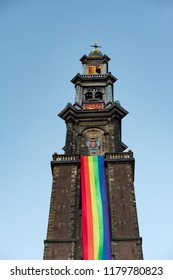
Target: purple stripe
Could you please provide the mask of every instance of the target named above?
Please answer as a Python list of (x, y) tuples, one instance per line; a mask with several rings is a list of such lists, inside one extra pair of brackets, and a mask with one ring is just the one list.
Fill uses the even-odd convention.
[(100, 189), (102, 202), (103, 210), (103, 215), (104, 231), (103, 250), (103, 252), (102, 259), (106, 260), (110, 260), (111, 259), (111, 255), (110, 236), (110, 229), (109, 218), (108, 205), (107, 192), (106, 181), (106, 177), (104, 163), (104, 156), (98, 156), (98, 165), (99, 173)]

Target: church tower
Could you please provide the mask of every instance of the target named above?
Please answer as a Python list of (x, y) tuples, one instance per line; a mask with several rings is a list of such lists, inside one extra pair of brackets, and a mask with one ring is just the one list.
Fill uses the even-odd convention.
[[(44, 259), (58, 260), (69, 259), (73, 260), (90, 259), (138, 260), (143, 259), (142, 248), (142, 239), (139, 234), (135, 195), (134, 188), (134, 165), (135, 161), (131, 150), (125, 151), (127, 147), (122, 141), (121, 136), (121, 121), (128, 113), (120, 104), (118, 101), (114, 101), (114, 84), (118, 79), (109, 72), (109, 64), (110, 58), (106, 55), (101, 53), (98, 46), (95, 44), (92, 51), (87, 55), (82, 56), (80, 60), (82, 64), (82, 73), (75, 76), (71, 81), (74, 85), (75, 89), (75, 100), (74, 104), (68, 103), (64, 109), (59, 113), (59, 117), (65, 121), (66, 125), (66, 137), (64, 149), (64, 154), (53, 154), (53, 158), (51, 164), (53, 180), (50, 207), (47, 235), (47, 239), (44, 242), (45, 246), (44, 251)], [(98, 214), (98, 218), (101, 212), (106, 216), (103, 219), (103, 226), (99, 224), (102, 217), (97, 219), (101, 231), (105, 237), (104, 227), (107, 226), (108, 237), (110, 244), (103, 238), (101, 246), (98, 240), (102, 237), (94, 237), (96, 243), (102, 255), (100, 259), (92, 251), (93, 242), (90, 238), (85, 236), (85, 231), (89, 230), (87, 236), (89, 236), (92, 230), (91, 225), (91, 216), (88, 218), (87, 215), (92, 215), (95, 210)], [(103, 254), (102, 245), (107, 249), (110, 245), (110, 258)], [(95, 183), (96, 191), (92, 191), (88, 194), (91, 181)], [(98, 177), (101, 185), (104, 181), (105, 189), (99, 192)], [(86, 196), (89, 195), (94, 208), (93, 212)], [(95, 166), (96, 174), (95, 176), (89, 165)], [(99, 198), (102, 203), (108, 202), (106, 208), (98, 202)], [(93, 227), (97, 224), (95, 215), (93, 219)], [(86, 190), (85, 202), (83, 199), (85, 195), (83, 189), (83, 184)], [(100, 162), (101, 159), (102, 165), (95, 165), (95, 161)], [(87, 239), (87, 249), (83, 247), (86, 245), (85, 237)], [(86, 174), (87, 167), (91, 173)], [(92, 195), (96, 197), (94, 202)], [(106, 198), (103, 198), (103, 191)], [(87, 161), (86, 165), (82, 164)], [(84, 249), (87, 254), (83, 253)]]

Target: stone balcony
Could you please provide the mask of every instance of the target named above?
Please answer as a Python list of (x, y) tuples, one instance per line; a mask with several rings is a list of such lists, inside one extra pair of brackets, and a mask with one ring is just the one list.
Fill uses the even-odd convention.
[[(133, 160), (133, 152), (131, 151), (127, 151), (129, 152), (115, 153), (106, 153), (105, 156), (105, 161), (117, 161), (130, 159)], [(65, 154), (60, 154), (54, 153), (52, 157), (54, 162), (79, 162), (80, 160), (80, 156), (79, 154), (75, 155)]]
[(130, 149), (128, 152), (114, 153), (106, 153), (105, 156), (105, 161), (114, 160), (118, 160), (116, 161), (122, 160), (133, 159), (133, 153)]

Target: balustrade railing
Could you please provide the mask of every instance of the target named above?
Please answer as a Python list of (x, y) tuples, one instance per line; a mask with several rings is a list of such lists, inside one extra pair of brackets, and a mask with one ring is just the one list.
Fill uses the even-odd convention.
[(100, 78), (104, 78), (108, 75), (104, 74), (93, 74), (87, 75), (83, 74), (85, 75), (80, 75), (84, 78), (90, 79), (93, 78), (97, 78), (95, 77)]
[[(106, 153), (105, 156), (105, 160), (120, 160), (133, 158), (133, 152), (131, 151), (127, 152), (117, 153)], [(55, 153), (54, 155), (53, 153), (53, 160), (56, 161), (75, 161), (80, 160), (80, 155), (73, 155), (63, 154), (59, 154)]]
[(55, 154), (57, 153), (53, 154), (53, 160), (56, 161), (74, 161), (79, 160), (79, 155), (73, 155), (59, 154)]
[(105, 156), (106, 159), (114, 160), (123, 159), (128, 159), (133, 158), (133, 152), (129, 151), (130, 152), (115, 153), (106, 153)]

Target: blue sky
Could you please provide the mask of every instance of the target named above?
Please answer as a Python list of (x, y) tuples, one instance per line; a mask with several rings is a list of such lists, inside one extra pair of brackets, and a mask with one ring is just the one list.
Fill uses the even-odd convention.
[(172, 171), (173, 151), (172, 147), (173, 139), (172, 118), (173, 90), (173, 4), (171, 0), (118, 0), (102, 1), (90, 0), (86, 1), (30, 0), (0, 0), (0, 132), (1, 138), (0, 167), (0, 259), (42, 259), (43, 253), (43, 241), (46, 236), (52, 179), (50, 165), (51, 156), (54, 152), (63, 153), (62, 149), (65, 139), (65, 124), (57, 115), (68, 102), (74, 103), (74, 90), (73, 85), (70, 81), (81, 69), (80, 58), (91, 50), (90, 45), (97, 40), (102, 46), (101, 51), (111, 58), (109, 69), (118, 79), (115, 85), (115, 100), (119, 100), (121, 104), (130, 114), (123, 120), (122, 141), (133, 151), (136, 162), (135, 171), (135, 185), (140, 233), (143, 238), (143, 249), (145, 259), (173, 259), (173, 221), (172, 217), (173, 209), (173, 194)]

